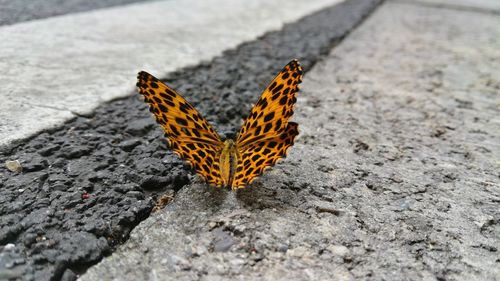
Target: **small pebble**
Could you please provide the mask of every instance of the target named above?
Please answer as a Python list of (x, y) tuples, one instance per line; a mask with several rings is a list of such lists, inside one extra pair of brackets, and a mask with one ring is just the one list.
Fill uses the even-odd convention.
[(326, 248), (333, 254), (339, 256), (344, 257), (350, 254), (350, 250), (346, 247), (341, 245), (331, 245)]
[(22, 172), (22, 167), (19, 161), (17, 160), (15, 160), (11, 161), (9, 160), (5, 162), (5, 165), (7, 169), (13, 172), (19, 173)]

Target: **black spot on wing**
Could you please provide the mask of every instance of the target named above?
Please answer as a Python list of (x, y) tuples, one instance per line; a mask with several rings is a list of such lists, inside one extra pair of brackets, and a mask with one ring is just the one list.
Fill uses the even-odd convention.
[(183, 126), (187, 126), (188, 125), (187, 120), (184, 119), (179, 117), (176, 117), (175, 120), (177, 123), (178, 124)]
[(264, 118), (264, 122), (266, 122), (270, 121), (274, 118), (275, 114), (274, 112), (270, 112), (272, 113), (268, 113)]

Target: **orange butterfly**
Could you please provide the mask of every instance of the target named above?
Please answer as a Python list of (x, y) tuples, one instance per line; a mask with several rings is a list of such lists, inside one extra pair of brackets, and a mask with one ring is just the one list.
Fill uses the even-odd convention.
[(296, 101), (295, 95), (298, 90), (298, 85), (302, 80), (302, 69), (297, 60), (291, 60), (265, 90), (245, 120), (236, 138), (223, 140), (201, 114), (178, 93), (151, 75), (143, 71), (139, 72), (137, 86), (141, 95), (149, 105), (149, 109), (154, 115), (156, 120), (163, 128), (171, 149), (190, 164), (192, 168), (210, 184), (218, 186), (230, 187), (233, 189), (242, 188), (249, 184), (267, 168), (274, 165), (278, 160), (286, 155), (287, 151), (293, 144), (295, 138), (298, 134), (298, 124), (288, 121), (293, 114), (293, 108)]

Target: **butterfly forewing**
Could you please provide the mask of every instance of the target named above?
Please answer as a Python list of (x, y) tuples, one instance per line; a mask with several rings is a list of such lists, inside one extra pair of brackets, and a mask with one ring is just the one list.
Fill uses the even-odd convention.
[(284, 67), (266, 89), (252, 109), (249, 115), (242, 126), (237, 139), (237, 146), (239, 155), (240, 155), (234, 176), (233, 184), (232, 188), (237, 188), (242, 187), (251, 182), (264, 171), (265, 168), (272, 166), (281, 158), (285, 156), (288, 148), (292, 146), (295, 138), (298, 134), (298, 124), (288, 121), (293, 114), (293, 108), (296, 101), (296, 93), (298, 90), (298, 85), (302, 80), (302, 69), (297, 60), (293, 60)]
[(237, 137), (237, 144), (240, 148), (259, 140), (280, 134), (287, 126), (288, 120), (293, 114), (293, 107), (296, 101), (295, 95), (298, 90), (298, 85), (302, 80), (302, 69), (297, 60), (291, 60), (278, 74), (270, 84), (264, 91), (259, 99), (252, 109), (242, 126)]
[(181, 157), (189, 162), (196, 172), (206, 179), (208, 183), (216, 185), (222, 185), (222, 180), (220, 175), (219, 162), (220, 153), (223, 147), (223, 143), (219, 136), (205, 118), (202, 117), (198, 111), (179, 94), (156, 78), (146, 72), (142, 71), (138, 75), (138, 86), (140, 94), (144, 96), (144, 100), (149, 104), (149, 109), (154, 115), (156, 120), (163, 128), (172, 150)]

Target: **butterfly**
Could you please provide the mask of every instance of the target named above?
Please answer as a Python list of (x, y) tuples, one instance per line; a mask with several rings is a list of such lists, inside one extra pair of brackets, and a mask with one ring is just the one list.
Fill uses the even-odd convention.
[(234, 190), (246, 186), (263, 173), (265, 169), (272, 166), (280, 159), (286, 156), (288, 149), (294, 144), (294, 140), (298, 133), (298, 123), (288, 121), (293, 113), (298, 85), (302, 80), (303, 70), (297, 60), (292, 60), (281, 70), (264, 91), (248, 115), (235, 138), (223, 140), (204, 117), (188, 102), (177, 92), (147, 72), (142, 71), (138, 73), (137, 87), (145, 102), (149, 104), (149, 111), (154, 114), (157, 123), (163, 128), (170, 147), (176, 154), (188, 162), (195, 172), (205, 179), (208, 184), (220, 187), (229, 187)]

